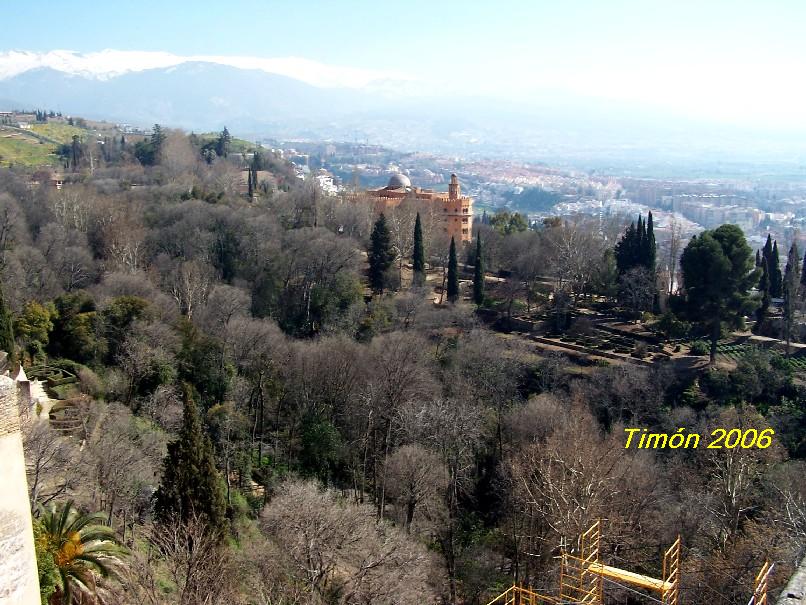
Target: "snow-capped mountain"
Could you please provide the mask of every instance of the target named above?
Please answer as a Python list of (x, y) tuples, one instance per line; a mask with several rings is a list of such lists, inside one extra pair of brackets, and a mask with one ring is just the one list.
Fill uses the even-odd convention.
[(242, 56), (219, 56), (209, 55), (181, 56), (166, 52), (106, 50), (84, 54), (68, 50), (55, 50), (43, 53), (39, 52), (12, 50), (0, 53), (0, 81), (22, 74), (33, 69), (46, 68), (67, 74), (105, 80), (128, 73), (175, 66), (185, 63), (209, 63), (285, 76), (319, 87), (368, 88), (375, 84), (393, 81), (404, 82), (413, 80), (410, 76), (390, 71), (371, 70), (330, 65), (299, 57), (269, 58)]

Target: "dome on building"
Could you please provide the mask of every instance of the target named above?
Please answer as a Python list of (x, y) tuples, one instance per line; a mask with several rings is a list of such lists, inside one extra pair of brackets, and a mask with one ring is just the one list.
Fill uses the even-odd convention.
[(411, 183), (409, 179), (406, 175), (399, 173), (394, 173), (390, 178), (386, 189), (411, 188)]

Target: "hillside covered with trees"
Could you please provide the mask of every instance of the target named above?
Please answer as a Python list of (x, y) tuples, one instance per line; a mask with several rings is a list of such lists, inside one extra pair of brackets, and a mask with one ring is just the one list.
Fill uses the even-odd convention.
[[(652, 217), (606, 225), (550, 219), (535, 227), (518, 214), (475, 223), (473, 244), (445, 240), (435, 208), (413, 200), (380, 217), (356, 196), (327, 196), (270, 151), (233, 143), (228, 131), (204, 137), (157, 127), (150, 136), (104, 142), (78, 138), (60, 148), (63, 184), (52, 186), (49, 171), (19, 166), (0, 170), (0, 348), (21, 362), (30, 377), (45, 379), (52, 408), (35, 410), (23, 429), (44, 603), (317, 604), (482, 604), (515, 581), (549, 592), (556, 589), (559, 545), (570, 544), (598, 518), (604, 522), (602, 559), (659, 577), (663, 551), (681, 534), (686, 604), (746, 602), (761, 563), (775, 560), (778, 588), (806, 551), (806, 387), (792, 351), (806, 293), (797, 246), (776, 265), (777, 246), (755, 258), (740, 229), (729, 224), (703, 233), (669, 254), (656, 245)], [(680, 430), (707, 435), (714, 429), (775, 430), (768, 448), (627, 449), (626, 427), (672, 434)], [(755, 349), (732, 364), (719, 362), (726, 335), (748, 325), (787, 344), (786, 351)], [(606, 340), (598, 322), (603, 317), (645, 329), (622, 355), (623, 336)], [(623, 588), (608, 593), (621, 602), (641, 602)], [(596, 346), (610, 357), (583, 354)], [(529, 332), (518, 319), (541, 324)]]

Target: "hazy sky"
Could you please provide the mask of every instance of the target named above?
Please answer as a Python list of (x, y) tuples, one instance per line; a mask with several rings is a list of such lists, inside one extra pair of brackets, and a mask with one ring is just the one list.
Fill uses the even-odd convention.
[(233, 0), (212, 2), (72, 0), (68, 2), (17, 2), (2, 12), (4, 24), (0, 50), (48, 51), (58, 49), (92, 52), (107, 49), (171, 52), (180, 55), (234, 55), (264, 57), (299, 57), (329, 64), (407, 75), (436, 92), (466, 91), (520, 100), (538, 98), (544, 90), (611, 99), (652, 109), (658, 107), (692, 117), (762, 126), (806, 128), (806, 2), (777, 0), (614, 0), (574, 1), (510, 0), (466, 1), (412, 0), (404, 2), (383, 0), (280, 2)]

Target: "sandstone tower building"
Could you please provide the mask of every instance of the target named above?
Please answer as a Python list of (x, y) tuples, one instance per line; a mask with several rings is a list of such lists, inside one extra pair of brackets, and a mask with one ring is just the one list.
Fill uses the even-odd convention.
[[(20, 427), (20, 411), (28, 412), (25, 386), (27, 382), (20, 382), (1, 372), (0, 377), (0, 605), (37, 605), (40, 601), (39, 588), (23, 448)], [(0, 370), (5, 364), (5, 353), (0, 352)]]
[(366, 194), (375, 200), (375, 210), (379, 214), (397, 206), (407, 199), (423, 200), (436, 205), (438, 213), (441, 217), (443, 231), (450, 237), (454, 237), (457, 242), (469, 242), (472, 238), (473, 211), (472, 207), (473, 201), (470, 197), (461, 195), (461, 188), (456, 174), (451, 175), (448, 194), (427, 189), (413, 187), (409, 178), (405, 175), (399, 173), (391, 176), (387, 186), (380, 189), (367, 191)]

